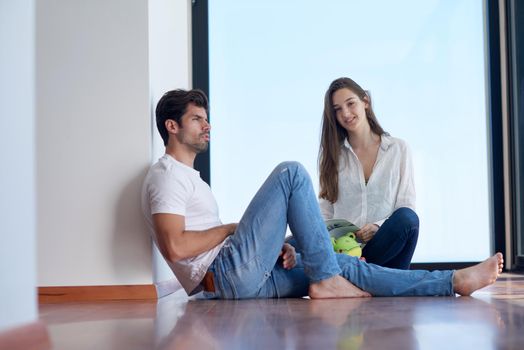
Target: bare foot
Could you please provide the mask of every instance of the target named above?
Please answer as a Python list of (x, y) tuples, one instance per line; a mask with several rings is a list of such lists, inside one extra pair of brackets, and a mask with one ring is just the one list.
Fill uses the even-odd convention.
[(355, 286), (341, 276), (338, 275), (333, 277), (323, 280), (319, 282), (310, 284), (309, 290), (309, 294), (310, 298), (315, 299), (338, 298), (370, 297), (371, 295)]
[(481, 288), (485, 287), (494, 283), (502, 271), (503, 265), (503, 256), (501, 253), (497, 253), (483, 262), (473, 266), (456, 271), (453, 278), (454, 292), (464, 296), (470, 295), (475, 291)]

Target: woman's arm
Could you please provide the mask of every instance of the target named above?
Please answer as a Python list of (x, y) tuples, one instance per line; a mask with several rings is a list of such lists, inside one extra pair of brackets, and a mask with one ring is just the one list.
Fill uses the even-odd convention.
[(321, 212), (321, 214), (324, 220), (326, 220), (333, 219), (334, 213), (334, 208), (333, 203), (325, 199), (321, 198), (319, 200), (319, 204)]
[[(394, 211), (402, 207), (406, 207), (415, 210), (415, 205), (416, 197), (414, 181), (414, 174), (412, 157), (410, 148), (404, 141), (400, 140), (400, 150), (399, 154), (400, 160), (399, 164), (400, 168), (398, 170), (400, 174), (399, 181), (399, 186), (397, 192), (393, 211)], [(387, 217), (381, 219), (372, 223), (380, 227), (389, 218)]]
[(403, 149), (401, 153), (400, 170), (400, 181), (395, 206), (395, 210), (402, 207), (406, 207), (415, 210), (415, 205), (416, 197), (414, 179), (414, 174), (412, 157), (410, 148), (404, 141), (402, 144)]

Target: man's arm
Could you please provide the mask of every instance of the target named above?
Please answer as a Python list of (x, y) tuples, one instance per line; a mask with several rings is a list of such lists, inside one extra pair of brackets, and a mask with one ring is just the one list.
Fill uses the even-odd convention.
[(173, 262), (183, 259), (192, 257), (209, 250), (215, 247), (219, 244), (228, 236), (234, 233), (237, 224), (235, 223), (217, 226), (203, 231), (185, 231), (185, 217), (180, 215), (172, 214), (154, 214), (153, 219), (154, 227), (159, 249), (166, 259)]

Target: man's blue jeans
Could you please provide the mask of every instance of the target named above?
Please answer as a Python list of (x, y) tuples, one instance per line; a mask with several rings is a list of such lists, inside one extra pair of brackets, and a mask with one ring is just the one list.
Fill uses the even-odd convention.
[[(204, 296), (210, 298), (238, 299), (251, 298), (301, 297), (308, 295), (308, 285), (340, 274), (358, 287), (376, 296), (413, 295), (453, 295), (452, 277), (454, 271), (414, 271), (396, 270), (365, 263), (353, 257), (334, 253), (325, 225), (320, 212), (310, 178), (303, 166), (296, 162), (284, 162), (277, 166), (254, 197), (239, 223), (235, 234), (229, 237), (210, 267), (215, 279), (215, 293), (205, 292)], [(278, 259), (284, 242), (287, 224), (293, 234), (301, 254), (297, 255), (298, 265), (290, 270), (284, 269)]]

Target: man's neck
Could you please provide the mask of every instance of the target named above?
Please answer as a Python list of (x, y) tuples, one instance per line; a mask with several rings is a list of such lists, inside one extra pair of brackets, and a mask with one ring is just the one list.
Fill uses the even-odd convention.
[(178, 148), (167, 146), (166, 148), (166, 149), (165, 153), (169, 155), (178, 161), (192, 168), (194, 168), (194, 160), (196, 156), (196, 154), (192, 152), (185, 151)]

